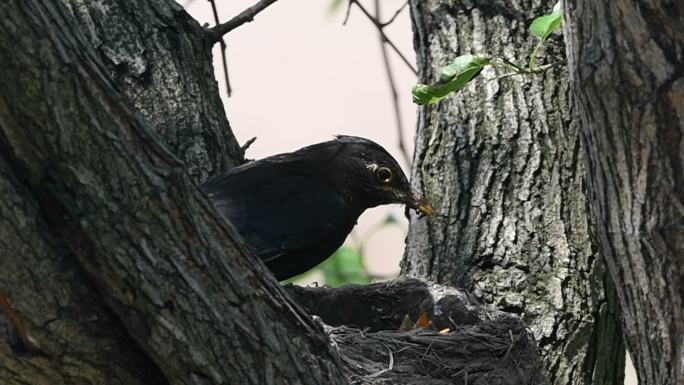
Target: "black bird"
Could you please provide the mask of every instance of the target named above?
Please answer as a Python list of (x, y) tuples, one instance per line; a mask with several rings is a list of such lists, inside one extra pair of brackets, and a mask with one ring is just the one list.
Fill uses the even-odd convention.
[(280, 281), (307, 271), (327, 258), (339, 248), (355, 225), (359, 216), (368, 208), (391, 203), (402, 203), (426, 215), (433, 215), (433, 208), (421, 197), (413, 192), (406, 177), (397, 162), (383, 147), (367, 139), (350, 136), (338, 136), (333, 140), (308, 146), (291, 153), (279, 154), (239, 166), (206, 182), (201, 187), (217, 208), (235, 227)]

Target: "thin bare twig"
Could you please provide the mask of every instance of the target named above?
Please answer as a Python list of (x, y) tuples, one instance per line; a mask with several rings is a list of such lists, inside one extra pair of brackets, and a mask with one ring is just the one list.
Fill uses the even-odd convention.
[(352, 3), (353, 2), (349, 1), (347, 6), (344, 20), (342, 24), (345, 25), (346, 25), (348, 21), (350, 16), (350, 12), (352, 7)]
[[(226, 51), (226, 45), (225, 41), (222, 36), (219, 41), (221, 49), (222, 64), (225, 82), (226, 82), (226, 86), (227, 96), (230, 97), (232, 93), (232, 89), (229, 78), (227, 62)], [(219, 19), (217, 9), (214, 0), (208, 0), (211, 4), (215, 25), (219, 26)]]
[(371, 378), (377, 377), (385, 373), (389, 372), (393, 370), (394, 363), (394, 359), (392, 351), (389, 347), (385, 346), (388, 350), (389, 354), (389, 361), (388, 368), (386, 369), (381, 370), (372, 374), (369, 374), (368, 377)]
[[(383, 28), (393, 23), (398, 16), (409, 3), (407, 0), (399, 9), (397, 9), (393, 15), (388, 21), (381, 23), (381, 25)], [(380, 18), (378, 15), (378, 20), (379, 22)]]
[[(406, 165), (410, 168), (411, 164), (410, 156), (405, 144), (403, 136), (404, 131), (400, 105), (393, 72), (386, 47), (387, 41), (384, 34), (379, 33), (379, 39), (382, 56), (386, 74), (391, 93), (392, 102), (393, 106), (398, 137), (398, 146), (404, 159)], [(381, 9), (379, 0), (374, 0), (375, 10), (375, 20), (381, 20)]]
[(521, 67), (504, 58), (492, 58), (495, 59), (490, 62), (493, 66), (506, 68), (513, 71), (496, 77), (488, 80), (491, 81), (497, 81), (506, 78), (514, 76), (535, 74), (539, 74), (545, 72), (550, 69), (564, 62), (564, 60), (558, 61), (544, 65), (538, 66), (531, 70), (528, 68)]
[(349, 0), (351, 4), (355, 4), (376, 27), (381, 35), (385, 40), (387, 45), (389, 45), (401, 59), (409, 68), (413, 73), (417, 75), (417, 70), (396, 46), (388, 37), (385, 33), (383, 23), (382, 23), (371, 15), (361, 3), (357, 0)]
[(248, 140), (240, 147), (240, 151), (244, 157), (245, 154), (247, 150), (257, 139), (257, 137), (255, 136)]
[(246, 23), (252, 21), (256, 15), (275, 2), (277, 0), (262, 0), (254, 5), (246, 9), (236, 16), (224, 23), (217, 25), (209, 30), (210, 40), (215, 43), (219, 41), (225, 34)]

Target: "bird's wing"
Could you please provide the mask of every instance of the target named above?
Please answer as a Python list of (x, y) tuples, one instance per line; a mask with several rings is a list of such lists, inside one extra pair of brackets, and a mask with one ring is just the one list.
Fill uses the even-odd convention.
[(298, 173), (287, 167), (277, 164), (260, 164), (258, 168), (241, 167), (234, 171), (209, 181), (202, 188), (220, 212), (235, 226), (238, 231), (256, 250), (262, 260), (269, 261), (290, 250), (304, 249), (317, 243), (344, 224), (346, 208), (344, 198), (332, 187), (309, 175)]

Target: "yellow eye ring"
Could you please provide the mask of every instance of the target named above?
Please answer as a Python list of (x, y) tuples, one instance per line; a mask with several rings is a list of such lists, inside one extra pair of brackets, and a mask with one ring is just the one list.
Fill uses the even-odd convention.
[(378, 167), (375, 173), (378, 180), (382, 183), (387, 184), (393, 181), (394, 176), (393, 172), (387, 167)]

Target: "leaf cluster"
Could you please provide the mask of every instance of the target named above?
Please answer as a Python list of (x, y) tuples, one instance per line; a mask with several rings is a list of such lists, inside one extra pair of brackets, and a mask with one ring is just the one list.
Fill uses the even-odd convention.
[(435, 104), (450, 94), (461, 89), (481, 73), (487, 65), (502, 67), (512, 71), (512, 75), (523, 74), (534, 74), (543, 72), (544, 68), (537, 66), (536, 57), (550, 35), (561, 26), (563, 17), (562, 12), (562, 4), (560, 0), (554, 7), (553, 11), (549, 14), (535, 18), (529, 28), (531, 34), (539, 40), (531, 54), (529, 63), (527, 67), (518, 66), (505, 60), (491, 57), (467, 54), (458, 57), (450, 64), (441, 69), (439, 81), (431, 85), (419, 84), (412, 89), (412, 95), (414, 103), (422, 105)]

